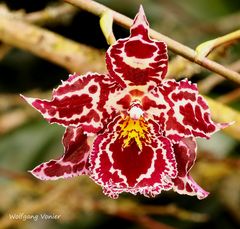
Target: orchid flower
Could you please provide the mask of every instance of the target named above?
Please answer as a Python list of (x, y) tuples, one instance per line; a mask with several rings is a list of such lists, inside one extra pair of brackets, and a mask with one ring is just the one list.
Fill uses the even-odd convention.
[(48, 122), (63, 125), (66, 129), (63, 139), (64, 155), (58, 159), (43, 163), (36, 167), (31, 172), (34, 176), (42, 180), (55, 180), (61, 178), (67, 178), (82, 175), (87, 175), (103, 188), (103, 192), (110, 197), (117, 198), (122, 191), (134, 194), (139, 193), (151, 198), (165, 190), (173, 190), (181, 194), (195, 195), (201, 200), (209, 194), (193, 180), (189, 173), (196, 160), (196, 137), (207, 138), (212, 134), (228, 125), (214, 123), (211, 119), (209, 109), (203, 97), (198, 93), (197, 86), (186, 79), (179, 82), (172, 80), (163, 80), (167, 72), (168, 62), (167, 47), (165, 42), (151, 39), (148, 34), (149, 25), (141, 6), (139, 11), (135, 18), (128, 38), (118, 40), (106, 51), (106, 61), (108, 74), (88, 73), (84, 75), (73, 74), (57, 88), (53, 92), (52, 101), (24, 97), (27, 102), (40, 112)]

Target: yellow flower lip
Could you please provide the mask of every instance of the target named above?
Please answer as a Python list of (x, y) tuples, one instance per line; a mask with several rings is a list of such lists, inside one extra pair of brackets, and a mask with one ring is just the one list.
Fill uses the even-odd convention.
[(143, 147), (142, 142), (150, 142), (149, 133), (149, 129), (148, 124), (145, 119), (141, 116), (137, 119), (134, 119), (129, 115), (125, 117), (125, 118), (121, 124), (119, 124), (120, 128), (121, 128), (119, 138), (123, 138), (123, 146), (124, 148), (130, 146), (131, 143), (132, 145), (133, 140), (135, 141), (137, 145), (141, 152)]

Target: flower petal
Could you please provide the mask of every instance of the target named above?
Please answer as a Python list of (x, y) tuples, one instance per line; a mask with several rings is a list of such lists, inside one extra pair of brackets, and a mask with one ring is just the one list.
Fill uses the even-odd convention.
[(30, 171), (33, 175), (39, 179), (44, 180), (55, 180), (61, 178), (65, 178), (72, 177), (85, 174), (88, 174), (88, 165), (89, 167), (88, 159), (90, 150), (91, 138), (86, 136), (81, 128), (70, 127), (66, 129), (63, 139), (63, 142), (65, 151), (64, 155), (59, 159), (55, 160), (51, 160), (48, 162), (43, 163), (36, 167), (31, 171)]
[(106, 54), (106, 61), (108, 70), (110, 75), (123, 87), (127, 85), (131, 86), (138, 85), (155, 85), (161, 82), (165, 76), (167, 71), (168, 62), (167, 47), (164, 42), (150, 39), (148, 34), (149, 26), (142, 7), (140, 9), (134, 20), (133, 24), (131, 28), (131, 33), (130, 37), (124, 39), (120, 39), (113, 45), (109, 48)]
[(63, 82), (57, 89), (53, 91), (53, 97), (51, 101), (32, 98), (28, 98), (24, 97), (25, 100), (42, 114), (44, 118), (48, 120), (51, 123), (57, 123), (64, 126), (74, 126), (76, 127), (81, 126), (85, 132), (95, 133), (101, 130), (107, 120), (110, 116), (106, 109), (105, 104), (108, 99), (110, 92), (115, 90), (115, 89), (119, 88), (113, 80), (106, 75), (102, 75), (95, 73), (91, 73), (81, 76), (76, 74), (70, 75), (69, 79)]
[[(170, 141), (167, 138), (160, 136), (155, 137), (152, 132), (155, 128), (156, 123), (152, 122), (148, 123), (148, 132), (143, 134), (149, 136), (144, 136), (139, 133), (139, 135), (134, 141), (133, 132), (128, 127), (124, 133), (121, 128), (124, 124), (124, 120), (119, 114), (108, 126), (107, 131), (99, 135), (94, 142), (93, 149), (90, 156), (90, 176), (94, 181), (103, 187), (104, 193), (113, 198), (117, 198), (120, 193), (125, 192), (129, 192), (133, 194), (140, 193), (146, 196), (154, 196), (158, 194), (163, 190), (168, 190), (172, 188), (171, 178), (177, 177), (176, 164)], [(129, 136), (125, 136), (123, 135), (129, 131)], [(141, 144), (139, 144), (139, 140), (141, 140)]]
[(189, 172), (194, 164), (196, 159), (196, 151), (197, 147), (196, 142), (193, 138), (186, 138), (181, 140), (179, 144), (174, 145), (174, 151), (177, 163), (178, 176), (174, 179), (173, 178), (174, 185), (173, 190), (179, 193), (180, 194), (186, 194), (192, 196), (196, 195), (198, 199), (202, 199), (207, 197), (209, 193), (202, 189), (193, 179), (189, 174)]
[(228, 124), (217, 124), (212, 121), (210, 115), (210, 111), (207, 104), (204, 99), (199, 93), (196, 85), (186, 79), (179, 82), (177, 82), (174, 80), (167, 80), (163, 82), (160, 86), (155, 88), (150, 92), (152, 100), (163, 105), (161, 110), (160, 108), (157, 116), (155, 110), (155, 120), (159, 120), (162, 124), (162, 128), (164, 128), (165, 136), (171, 139), (175, 143), (179, 142), (182, 138), (191, 137), (197, 137), (208, 138), (215, 132), (222, 128), (226, 127)]

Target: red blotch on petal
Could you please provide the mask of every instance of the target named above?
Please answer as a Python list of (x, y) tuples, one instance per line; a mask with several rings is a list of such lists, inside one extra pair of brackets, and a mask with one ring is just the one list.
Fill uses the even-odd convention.
[(56, 177), (54, 176), (59, 177), (64, 176), (64, 174), (68, 174), (72, 172), (72, 170), (71, 166), (64, 166), (60, 165), (55, 162), (56, 163), (49, 166), (48, 164), (48, 167), (44, 169), (45, 176), (50, 177)]
[(97, 92), (98, 87), (95, 85), (91, 85), (93, 86), (90, 86), (88, 90), (89, 90), (89, 93), (93, 94)]
[[(139, 40), (131, 40), (133, 41), (126, 42), (125, 47), (124, 45), (125, 51), (127, 56), (131, 57), (142, 58), (151, 58), (154, 52), (157, 51), (157, 48), (154, 46), (147, 44), (146, 44)], [(139, 48), (140, 46), (141, 48), (141, 49)]]

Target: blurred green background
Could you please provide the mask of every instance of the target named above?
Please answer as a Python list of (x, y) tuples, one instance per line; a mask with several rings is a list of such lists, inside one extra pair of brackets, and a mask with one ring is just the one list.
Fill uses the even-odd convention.
[[(36, 180), (26, 172), (42, 162), (60, 156), (63, 151), (61, 140), (64, 128), (54, 125), (49, 125), (38, 113), (28, 106), (20, 99), (19, 94), (33, 94), (48, 98), (50, 91), (68, 77), (67, 70), (29, 52), (14, 47), (1, 56), (0, 63), (0, 214), (0, 228), (44, 228), (59, 229), (72, 228), (92, 229), (113, 227), (130, 229), (141, 228), (207, 228), (240, 228), (240, 146), (239, 141), (222, 132), (215, 134), (210, 141), (199, 141), (199, 151), (197, 163), (192, 173), (200, 185), (211, 192), (210, 197), (200, 201), (194, 197), (183, 196), (172, 192), (165, 192), (153, 199), (125, 194), (116, 200), (112, 200), (103, 195), (100, 188), (86, 177), (79, 177), (72, 179), (48, 182)], [(145, 12), (152, 28), (192, 48), (203, 42), (239, 29), (240, 25), (240, 1), (220, 0), (147, 0), (143, 1), (131, 0), (103, 0), (99, 2), (123, 14), (133, 18), (138, 10), (140, 4), (144, 5)], [(104, 51), (108, 46), (99, 26), (99, 18), (82, 10), (78, 10), (62, 20), (44, 24), (43, 27), (76, 41)], [(5, 0), (0, 4), (6, 4), (11, 11), (21, 10), (27, 13), (40, 11), (50, 5), (57, 6), (62, 1)], [(216, 60), (224, 65), (230, 64), (238, 60), (240, 55), (240, 46), (237, 42), (233, 45), (218, 50)], [(223, 81), (209, 91), (208, 95), (216, 99), (221, 96), (237, 89), (237, 85), (228, 81)], [(62, 216), (57, 220), (28, 219), (27, 221), (10, 219), (10, 215), (15, 213), (28, 215), (53, 214)], [(190, 71), (187, 63), (184, 68), (176, 73), (176, 77), (183, 76), (186, 72), (192, 77), (192, 81), (199, 82), (211, 73), (204, 70)], [(114, 24), (114, 31), (116, 38), (128, 37), (129, 31)], [(227, 102), (229, 106), (240, 111), (239, 97)], [(176, 56), (170, 51), (170, 59), (174, 60)], [(0, 54), (4, 44), (0, 44)], [(173, 64), (171, 72), (175, 70)]]

